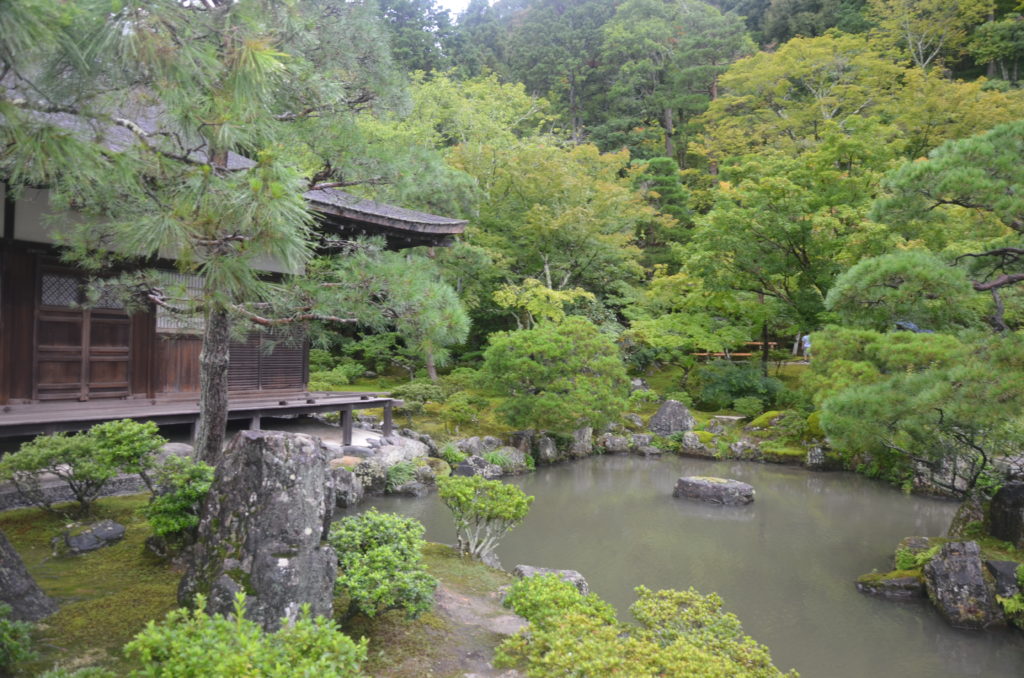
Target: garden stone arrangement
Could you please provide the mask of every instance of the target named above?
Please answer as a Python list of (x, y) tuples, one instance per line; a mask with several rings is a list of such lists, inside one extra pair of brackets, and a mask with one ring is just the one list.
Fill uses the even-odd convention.
[(692, 476), (679, 478), (673, 492), (673, 496), (697, 500), (709, 503), (734, 506), (747, 505), (754, 501), (754, 489), (751, 485), (736, 480), (713, 477)]

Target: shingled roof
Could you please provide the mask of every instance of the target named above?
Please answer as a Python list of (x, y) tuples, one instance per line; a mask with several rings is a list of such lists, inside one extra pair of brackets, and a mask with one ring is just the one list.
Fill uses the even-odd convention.
[(304, 196), (315, 211), (322, 215), (325, 226), (338, 234), (347, 236), (370, 235), (383, 235), (394, 248), (422, 245), (449, 245), (456, 234), (461, 234), (467, 224), (466, 220), (455, 219), (407, 209), (358, 197), (338, 189), (318, 189), (306, 192)]

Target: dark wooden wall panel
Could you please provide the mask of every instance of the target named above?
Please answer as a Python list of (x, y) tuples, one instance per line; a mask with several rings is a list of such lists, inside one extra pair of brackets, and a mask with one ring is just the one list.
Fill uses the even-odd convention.
[(4, 341), (4, 350), (2, 356), (4, 381), (6, 385), (6, 398), (14, 401), (31, 399), (33, 394), (32, 373), (34, 358), (34, 324), (35, 272), (36, 256), (19, 248), (9, 247), (4, 250), (5, 262), (1, 286)]
[(155, 393), (155, 381), (154, 376), (156, 344), (155, 325), (155, 312), (138, 312), (131, 316), (132, 327), (131, 370), (131, 394), (140, 396), (153, 397)]
[(199, 392), (199, 356), (201, 349), (201, 337), (188, 335), (169, 336), (157, 335), (153, 345), (155, 352), (154, 379), (155, 394)]

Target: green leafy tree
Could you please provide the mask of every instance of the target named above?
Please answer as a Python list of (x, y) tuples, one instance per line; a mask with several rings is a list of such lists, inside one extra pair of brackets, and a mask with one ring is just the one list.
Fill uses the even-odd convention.
[(142, 669), (130, 672), (132, 677), (169, 678), (184, 676), (251, 676), (255, 678), (297, 678), (314, 675), (330, 678), (356, 678), (363, 675), (361, 665), (366, 657), (366, 638), (357, 642), (340, 632), (333, 621), (322, 617), (309, 618), (308, 606), (298, 620), (273, 633), (264, 633), (259, 625), (245, 618), (245, 594), (236, 595), (234, 613), (229, 617), (207, 614), (201, 597), (193, 610), (183, 608), (169, 612), (161, 625), (151, 621), (124, 649), (127, 656), (141, 663)]
[(512, 426), (567, 433), (583, 426), (599, 427), (618, 418), (624, 410), (628, 379), (616, 345), (591, 322), (578, 316), (570, 316), (561, 323), (542, 323), (533, 329), (492, 335), (483, 367), (496, 387), (509, 396), (498, 410)]
[(597, 99), (603, 80), (597, 65), (600, 61), (603, 26), (614, 13), (614, 2), (607, 0), (574, 0), (570, 2), (539, 0), (529, 3), (509, 26), (508, 63), (513, 77), (524, 84), (529, 92), (547, 97), (559, 103), (572, 140), (577, 143), (584, 141), (586, 124), (595, 119), (593, 102)]
[(422, 524), (414, 519), (395, 514), (381, 513), (372, 508), (361, 515), (344, 518), (333, 525), (328, 540), (339, 555), (339, 574), (336, 584), (337, 590), (349, 597), (348, 618), (359, 612), (371, 617), (391, 609), (403, 609), (409, 618), (415, 618), (432, 607), (437, 581), (424, 570), (421, 551), (424, 545)]
[(448, 10), (440, 8), (434, 0), (382, 0), (380, 4), (380, 12), (389, 37), (392, 57), (405, 72), (443, 70), (447, 67), (449, 56), (446, 52), (454, 29)]
[(625, 103), (630, 108), (624, 112), (630, 119), (660, 126), (664, 147), (662, 155), (678, 160), (676, 145), (677, 127), (680, 121), (702, 112), (708, 101), (717, 97), (718, 76), (735, 60), (753, 51), (740, 18), (734, 15), (723, 15), (716, 9), (701, 2), (681, 1), (628, 0), (617, 7), (615, 16), (605, 24), (602, 58), (614, 72), (608, 101), (620, 107)]
[(457, 550), (474, 558), (482, 560), (488, 557), (497, 546), (501, 538), (524, 520), (534, 498), (525, 494), (518, 487), (495, 480), (488, 480), (478, 475), (468, 476), (452, 476), (437, 480), (440, 499), (452, 513), (455, 522), (457, 538)]
[(959, 0), (952, 2), (945, 0), (868, 0), (868, 14), (876, 22), (880, 36), (903, 49), (918, 68), (926, 69), (944, 55), (958, 55), (967, 41), (971, 29), (986, 18), (994, 8), (993, 0)]
[(968, 53), (980, 64), (990, 64), (1001, 78), (1012, 83), (1018, 82), (1020, 73), (1020, 64), (1024, 56), (1024, 17), (1016, 13), (1010, 13), (998, 21), (988, 21), (975, 29), (967, 46)]

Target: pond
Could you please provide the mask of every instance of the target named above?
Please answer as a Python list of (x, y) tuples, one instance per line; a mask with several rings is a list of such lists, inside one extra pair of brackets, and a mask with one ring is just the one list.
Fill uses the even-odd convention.
[[(804, 678), (862, 678), (866, 677), (937, 678), (975, 676), (1020, 678), (1024, 662), (1024, 635), (1015, 631), (968, 632), (951, 629), (926, 602), (894, 603), (858, 594), (852, 581), (873, 569), (888, 570), (893, 549), (902, 536), (943, 534), (956, 507), (953, 503), (904, 495), (882, 484), (853, 474), (820, 473), (769, 465), (676, 458), (651, 459), (610, 455), (542, 469), (510, 480), (536, 499), (526, 522), (507, 536), (496, 552), (507, 569), (519, 564), (579, 570), (588, 580), (593, 591), (625, 612), (634, 599), (633, 587), (695, 589), (722, 595), (726, 608), (740, 616), (746, 632), (769, 647), (779, 669), (796, 668)], [(712, 475), (739, 479), (756, 487), (756, 501), (748, 507), (713, 506), (671, 497), (675, 478), (684, 475)], [(415, 517), (425, 523), (427, 540), (453, 543), (454, 533), (449, 512), (434, 494), (423, 498), (376, 497), (369, 505)]]

